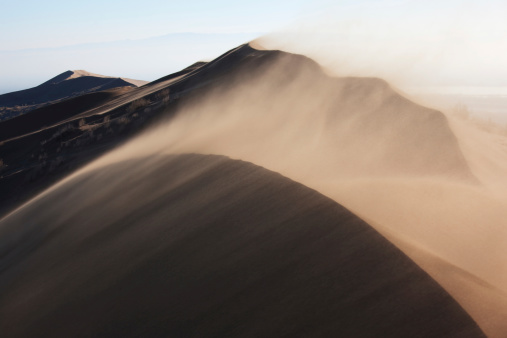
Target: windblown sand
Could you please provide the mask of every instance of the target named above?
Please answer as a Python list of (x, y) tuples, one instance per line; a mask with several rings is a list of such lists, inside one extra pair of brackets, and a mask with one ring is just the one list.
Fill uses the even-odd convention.
[(495, 186), (505, 185), (506, 152), (490, 136), (459, 128), (441, 113), (411, 103), (386, 84), (374, 79), (360, 78), (343, 79), (341, 86), (299, 66), (302, 71), (288, 74), (288, 68), (275, 64), (267, 75), (241, 82), (225, 89), (219, 88), (212, 94), (182, 110), (176, 119), (148, 133), (138, 141), (101, 160), (107, 163), (146, 153), (146, 148), (155, 153), (197, 152), (207, 154), (220, 154), (253, 162), (313, 188), (343, 205), (367, 221), (399, 247), (443, 286), (473, 317), (490, 337), (504, 337), (507, 333), (504, 319), (507, 314), (507, 246), (507, 208), (505, 194)]
[[(227, 273), (247, 284), (254, 276), (234, 275), (234, 268), (245, 269), (244, 263), (228, 259), (240, 255), (257, 268), (268, 269), (273, 257), (306, 250), (299, 242), (285, 242), (286, 216), (295, 221), (306, 219), (308, 232), (316, 231), (323, 222), (293, 216), (292, 212), (304, 209), (324, 197), (304, 197), (287, 190), (278, 195), (279, 183), (273, 182), (259, 198), (277, 204), (277, 196), (296, 209), (290, 213), (245, 211), (236, 223), (230, 203), (239, 198), (226, 188), (231, 183), (241, 192), (262, 191), (260, 182), (244, 182), (241, 175), (232, 175), (222, 184), (188, 199), (184, 197), (198, 187), (210, 183), (190, 170), (181, 186), (171, 201), (178, 206), (174, 211), (159, 214), (168, 204), (158, 200), (157, 191), (170, 188), (143, 173), (150, 170), (146, 156), (165, 156), (186, 153), (216, 154), (250, 162), (280, 174), (319, 192), (345, 207), (372, 226), (347, 213), (354, 223), (351, 228), (375, 229), (423, 269), (455, 299), (489, 337), (507, 336), (507, 263), (507, 206), (505, 193), (507, 160), (504, 139), (476, 131), (458, 121), (451, 121), (442, 113), (410, 102), (383, 80), (366, 78), (330, 78), (308, 59), (282, 55), (271, 59), (268, 66), (241, 73), (228, 83), (222, 83), (181, 108), (177, 116), (96, 161), (53, 187), (2, 220), (2, 224), (45, 224), (27, 222), (44, 208), (49, 228), (61, 224), (79, 224), (68, 233), (88, 237), (92, 247), (98, 246), (91, 259), (80, 257), (79, 247), (63, 242), (84, 266), (104, 256), (97, 242), (116, 236), (116, 227), (162, 225), (167, 216), (174, 217), (170, 224), (189, 222), (181, 208), (193, 207), (188, 213), (207, 224), (213, 221), (215, 212), (228, 211), (216, 221), (239, 225), (257, 219), (256, 225), (278, 221), (267, 238), (278, 238), (288, 246), (281, 251), (265, 247), (262, 240), (254, 242), (257, 249), (250, 251), (249, 237), (244, 237), (235, 251), (224, 248), (222, 264), (231, 264)], [(257, 332), (261, 335), (271, 332), (290, 335), (299, 332), (325, 336), (337, 331), (332, 313), (354, 316), (370, 310), (373, 317), (397, 306), (389, 303), (417, 296), (418, 290), (389, 298), (385, 307), (382, 299), (402, 286), (411, 285), (402, 278), (392, 284), (371, 276), (371, 270), (378, 262), (360, 254), (332, 261), (341, 251), (322, 251), (314, 261), (293, 260), (306, 266), (289, 279), (298, 285), (297, 292), (313, 292), (309, 298), (325, 302), (305, 309), (329, 309), (329, 313), (322, 317), (312, 310), (303, 310), (322, 330), (305, 323), (304, 318), (287, 314), (298, 326), (289, 330), (283, 323), (288, 317), (271, 315), (301, 304), (289, 298), (279, 297), (287, 284), (264, 280), (249, 292), (239, 292), (234, 296), (256, 305), (249, 309), (214, 298), (208, 303), (202, 301), (217, 290), (205, 289), (214, 283), (193, 273), (215, 266), (185, 265), (176, 260), (169, 270), (157, 258), (151, 267), (158, 273), (165, 273), (172, 289), (180, 290), (190, 283), (184, 294), (193, 299), (187, 304), (214, 305), (214, 316), (205, 315), (203, 307), (192, 310), (199, 321), (170, 325), (173, 334), (200, 333), (188, 331), (195, 322), (216, 335), (245, 333), (250, 328), (276, 330)], [(395, 312), (396, 321), (380, 319), (364, 326), (364, 317), (341, 321), (342, 335), (429, 336), (454, 335), (458, 337), (481, 335), (453, 302), (432, 298), (433, 305), (425, 307), (425, 297), (407, 300), (412, 305), (424, 309)], [(360, 289), (364, 282), (345, 275), (364, 268), (376, 286), (384, 285), (374, 296), (380, 303), (372, 303), (363, 309), (341, 312), (333, 306), (363, 306), (358, 297), (344, 305), (342, 293), (331, 301), (322, 286), (337, 287), (343, 283), (352, 283)], [(32, 311), (27, 302), (43, 300), (67, 282), (50, 277), (40, 281), (42, 296), (23, 292), (32, 288), (27, 276), (5, 309), (17, 304), (19, 311)], [(203, 71), (228, 65), (228, 58), (241, 57), (250, 60), (261, 60), (265, 55), (243, 46), (222, 57)], [(191, 242), (190, 251), (182, 240), (177, 254), (202, 263), (202, 239)], [(99, 294), (91, 276), (75, 280), (91, 282), (91, 293), (70, 292), (92, 317), (94, 307), (85, 296)], [(79, 202), (76, 211), (67, 211), (66, 202), (54, 197), (65, 191), (75, 200), (104, 201), (89, 207)], [(116, 320), (109, 317), (96, 326), (122, 333), (132, 329), (115, 326)], [(108, 170), (140, 173), (120, 181), (108, 180), (115, 175)], [(53, 332), (53, 326), (31, 313), (41, 332)], [(452, 318), (444, 325), (432, 315), (442, 310), (442, 306), (454, 308), (443, 313)], [(262, 310), (268, 303), (259, 292), (275, 286), (266, 316)], [(60, 269), (72, 268), (74, 259), (56, 265), (54, 274), (66, 276)], [(192, 313), (183, 297), (163, 303), (182, 305), (184, 314)], [(143, 186), (146, 180), (151, 186), (130, 196), (117, 192)], [(106, 277), (114, 281), (136, 270), (128, 264), (120, 274)], [(104, 304), (111, 317), (118, 311), (110, 297)], [(184, 238), (189, 230), (176, 230), (163, 238)], [(125, 206), (140, 197), (139, 214)], [(230, 315), (238, 312), (237, 320), (251, 318), (251, 322), (234, 325)], [(62, 247), (43, 244), (54, 258)], [(141, 261), (147, 244), (137, 249), (133, 243), (132, 249)], [(134, 287), (103, 293), (111, 297), (119, 292), (133, 293)], [(140, 317), (129, 312), (134, 320), (164, 320), (168, 318)], [(130, 230), (126, 237), (157, 235)], [(51, 230), (44, 241), (33, 234), (35, 243), (51, 243)], [(290, 258), (273, 268), (283, 274)], [(166, 167), (166, 183), (174, 182), (173, 171)], [(320, 281), (297, 284), (311, 274)], [(255, 255), (274, 254), (250, 261), (248, 255), (255, 251)], [(383, 244), (382, 255), (393, 249), (379, 236)], [(87, 326), (72, 327), (73, 320), (60, 334)], [(346, 264), (354, 264), (343, 276), (339, 271)], [(338, 250), (342, 242), (334, 240), (328, 245)], [(217, 235), (212, 231), (202, 230), (206, 239)], [(328, 228), (341, 229), (341, 219)], [(140, 285), (135, 273), (128, 282)], [(144, 308), (143, 300), (135, 298), (132, 302)], [(234, 291), (220, 285), (218, 293)], [(157, 300), (161, 293), (155, 292), (147, 297)], [(103, 178), (104, 192), (95, 185)], [(216, 179), (228, 178), (226, 169)], [(314, 217), (323, 217), (320, 211), (309, 213)], [(383, 271), (398, 271), (395, 264)], [(115, 246), (104, 245), (104, 250), (115, 250)], [(304, 242), (304, 230), (296, 234)], [(59, 318), (55, 311), (43, 314)], [(132, 168), (123, 169), (127, 158)], [(186, 278), (170, 274), (176, 270)], [(107, 274), (107, 257), (102, 271)], [(210, 251), (218, 255), (219, 246)], [(321, 271), (318, 261), (327, 266)], [(52, 207), (48, 200), (60, 203)], [(103, 225), (115, 225), (108, 231)], [(175, 312), (170, 318), (180, 318)], [(195, 289), (203, 290), (193, 296)]]

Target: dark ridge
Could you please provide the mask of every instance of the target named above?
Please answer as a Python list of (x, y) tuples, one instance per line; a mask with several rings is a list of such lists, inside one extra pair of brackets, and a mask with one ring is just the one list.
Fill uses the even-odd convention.
[(304, 186), (275, 173), (246, 162), (230, 160), (222, 156), (183, 155), (168, 157), (156, 157), (127, 161), (85, 173), (70, 180), (0, 222), (0, 331), (4, 337), (422, 337), (485, 337), (477, 325), (444, 290), (411, 260), (367, 224), (335, 202)]
[(186, 78), (173, 85), (177, 91), (186, 91), (203, 87), (211, 87), (211, 85), (219, 85), (232, 87), (239, 81), (248, 81), (261, 75), (275, 65), (282, 67), (288, 71), (279, 81), (283, 83), (288, 83), (298, 72), (305, 71), (312, 71), (319, 75), (324, 74), (317, 63), (309, 58), (301, 55), (292, 54), (280, 51), (268, 50), (259, 50), (252, 48), (249, 44), (244, 44), (223, 54), (214, 60), (207, 63), (193, 72)]
[(45, 82), (38, 86), (37, 87), (49, 85), (53, 85), (61, 82), (67, 79), (75, 73), (69, 69), (68, 71), (64, 72)]
[(107, 102), (113, 98), (126, 93), (133, 88), (129, 86), (117, 88), (86, 94), (56, 103), (51, 105), (36, 109), (27, 113), (2, 122), (0, 122), (0, 141), (4, 141), (12, 138), (30, 133), (35, 132), (45, 127), (48, 127), (63, 121)]
[(202, 66), (206, 65), (209, 62), (205, 61), (198, 61), (193, 64), (183, 69), (186, 70), (193, 70), (201, 67)]
[(207, 64), (207, 62), (199, 61), (187, 67), (180, 71), (163, 77), (159, 79), (153, 81), (146, 85), (151, 85), (166, 81), (171, 80), (180, 76), (188, 74), (197, 69)]

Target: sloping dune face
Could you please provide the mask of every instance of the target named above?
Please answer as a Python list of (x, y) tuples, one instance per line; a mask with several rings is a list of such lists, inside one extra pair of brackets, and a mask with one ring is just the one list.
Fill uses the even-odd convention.
[(31, 132), (36, 132), (47, 126), (58, 123), (67, 118), (71, 118), (76, 115), (110, 101), (116, 97), (130, 91), (132, 87), (123, 87), (80, 95), (71, 99), (56, 103), (36, 109), (24, 114), (0, 123), (0, 142), (14, 137), (27, 134)]
[(182, 155), (146, 157), (82, 171), (35, 199), (0, 222), (0, 268), (0, 329), (5, 337), (166, 336), (172, 337), (249, 336), (269, 337), (292, 336), (328, 337), (483, 337), (482, 332), (461, 307), (429, 276), (380, 234), (346, 209), (315, 191), (275, 173), (249, 163), (231, 160), (222, 156)]
[[(145, 156), (146, 152), (161, 153), (193, 152), (226, 155), (233, 158), (246, 160), (283, 174), (330, 197), (367, 221), (429, 272), (474, 318), (490, 337), (502, 337), (507, 335), (505, 320), (507, 316), (507, 235), (506, 231), (507, 209), (505, 194), (491, 188), (489, 175), (494, 172), (496, 180), (506, 180), (500, 164), (488, 169), (491, 163), (506, 160), (489, 158), (488, 153), (470, 144), (466, 133), (455, 134), (446, 118), (441, 112), (426, 108), (409, 101), (380, 79), (364, 78), (334, 78), (327, 76), (311, 59), (286, 53), (255, 50), (248, 46), (243, 46), (204, 66), (223, 67), (234, 64), (236, 70), (210, 90), (202, 92), (199, 100), (195, 98), (171, 121), (96, 163), (97, 167), (129, 157)], [(487, 150), (490, 142), (481, 143)], [(505, 157), (505, 149), (498, 152)]]

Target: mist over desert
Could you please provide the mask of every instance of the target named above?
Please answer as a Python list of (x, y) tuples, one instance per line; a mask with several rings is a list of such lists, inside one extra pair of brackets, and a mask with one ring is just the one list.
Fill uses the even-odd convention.
[[(95, 74), (93, 69), (61, 71), (36, 87), (0, 95), (0, 294), (0, 332), (7, 337), (300, 337), (507, 337), (507, 107), (504, 99), (506, 46), (502, 28), (507, 28), (498, 11), (506, 6), (495, 0), (480, 5), (465, 1), (443, 1), (441, 5), (391, 1), (330, 4), (282, 28), (230, 47), (210, 60), (188, 60), (186, 68), (150, 80)], [(150, 63), (149, 50), (135, 62)]]

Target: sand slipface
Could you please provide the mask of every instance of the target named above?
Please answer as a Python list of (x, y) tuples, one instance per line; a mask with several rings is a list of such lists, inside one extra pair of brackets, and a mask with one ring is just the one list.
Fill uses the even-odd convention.
[(56, 337), (81, 336), (294, 336), (323, 337), (336, 336), (371, 337), (484, 337), (477, 325), (449, 295), (421, 269), (373, 229), (344, 208), (318, 193), (280, 175), (241, 161), (233, 161), (221, 156), (182, 155), (169, 157), (157, 156), (119, 163), (76, 175), (28, 204), (1, 221), (0, 326), (2, 333), (9, 337), (51, 336)]

